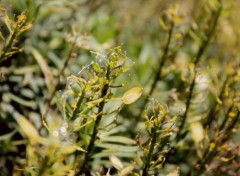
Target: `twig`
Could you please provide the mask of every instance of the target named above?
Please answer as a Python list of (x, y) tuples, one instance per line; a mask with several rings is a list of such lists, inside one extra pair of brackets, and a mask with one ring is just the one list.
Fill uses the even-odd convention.
[[(86, 175), (90, 175), (90, 172), (91, 168), (89, 164), (89, 161), (91, 157), (94, 147), (94, 143), (96, 139), (98, 132), (98, 127), (101, 121), (103, 114), (101, 113), (103, 110), (105, 103), (104, 99), (103, 101), (99, 104), (98, 114), (96, 118), (96, 120), (94, 126), (93, 133), (92, 133), (90, 142), (87, 149), (87, 154), (86, 152), (85, 156), (82, 167), (81, 167), (79, 172), (81, 173), (85, 173)], [(103, 97), (103, 100), (107, 94), (109, 87), (109, 83), (108, 83), (104, 85), (102, 90), (101, 97), (102, 99)], [(110, 72), (110, 67), (108, 67), (107, 70), (106, 76), (107, 80), (109, 80)]]
[(182, 119), (177, 136), (177, 140), (179, 141), (181, 137), (181, 132), (185, 124), (192, 98), (193, 92), (196, 82), (197, 66), (200, 60), (200, 59), (204, 53), (211, 39), (216, 28), (217, 23), (220, 16), (222, 9), (222, 5), (220, 0), (219, 3), (219, 7), (214, 17), (213, 18), (212, 24), (209, 25), (211, 25), (209, 30), (206, 32), (206, 36), (207, 36), (205, 40), (204, 39), (198, 51), (194, 61), (194, 74), (193, 79), (190, 85), (190, 89), (189, 93), (187, 97), (186, 104), (186, 109), (182, 118)]
[[(215, 118), (217, 111), (216, 113), (217, 102), (214, 98), (213, 106), (208, 113), (207, 118), (205, 119), (207, 119), (205, 123), (204, 122), (204, 127), (208, 126), (210, 127), (212, 123)], [(223, 96), (226, 86), (227, 82), (228, 82), (229, 77), (228, 75), (226, 79), (225, 79), (219, 95), (218, 97), (220, 100), (224, 97)]]
[(80, 97), (79, 97), (76, 107), (73, 112), (71, 119), (74, 120), (75, 120), (76, 117), (78, 113), (80, 108), (85, 95), (85, 89), (83, 89), (83, 90)]
[(150, 163), (152, 159), (154, 148), (157, 138), (157, 135), (156, 128), (155, 128), (152, 135), (153, 135), (152, 137), (150, 146), (147, 159), (142, 173), (142, 176), (146, 176), (148, 175), (148, 171), (150, 166)]
[[(151, 86), (151, 88), (148, 94), (149, 97), (151, 97), (154, 91), (159, 80), (161, 80), (162, 76), (162, 70), (165, 63), (167, 59), (169, 51), (169, 48), (172, 37), (174, 27), (174, 23), (172, 20), (171, 25), (171, 26), (168, 33), (168, 37), (167, 42), (164, 48), (164, 51), (157, 69), (154, 80)], [(143, 108), (142, 106), (141, 111), (139, 115), (140, 117), (145, 108), (149, 100), (150, 99), (146, 98), (143, 104)]]

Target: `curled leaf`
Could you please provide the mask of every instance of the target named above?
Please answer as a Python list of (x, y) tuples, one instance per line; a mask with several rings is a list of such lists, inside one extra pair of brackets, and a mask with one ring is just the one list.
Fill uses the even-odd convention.
[(169, 27), (167, 26), (162, 18), (159, 18), (159, 21), (160, 27), (166, 31), (169, 31)]
[(132, 88), (124, 93), (123, 97), (121, 99), (124, 104), (131, 104), (138, 100), (142, 94), (142, 88), (138, 87), (133, 87), (135, 88)]
[(222, 102), (219, 97), (216, 97), (216, 100), (218, 104), (222, 105)]

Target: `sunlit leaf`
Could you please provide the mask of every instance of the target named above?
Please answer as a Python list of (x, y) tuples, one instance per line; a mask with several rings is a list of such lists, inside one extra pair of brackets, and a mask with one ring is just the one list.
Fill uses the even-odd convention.
[(131, 104), (135, 102), (135, 101), (139, 99), (142, 94), (142, 88), (138, 87), (133, 87), (135, 88), (132, 88), (124, 93), (123, 97), (120, 99), (122, 100), (124, 104)]
[(198, 122), (193, 122), (195, 123), (192, 123), (190, 127), (191, 131), (192, 138), (196, 144), (197, 143), (198, 143), (203, 140), (204, 136), (204, 130), (202, 124)]
[(61, 153), (64, 154), (70, 154), (76, 151), (86, 152), (84, 149), (73, 144), (67, 142), (65, 143), (60, 143), (60, 144), (59, 148)]
[(117, 158), (117, 157), (113, 155), (109, 157), (110, 162), (117, 170), (121, 170), (123, 167), (123, 165), (119, 158)]
[(106, 176), (111, 176), (110, 171), (110, 169), (108, 169), (108, 173), (107, 171)]
[(93, 155), (93, 158), (99, 158), (108, 157), (112, 155), (119, 157), (131, 158), (135, 156), (137, 154), (134, 152), (126, 152), (118, 151), (110, 149), (106, 149), (104, 150), (99, 153), (97, 153)]
[(118, 151), (127, 152), (134, 152), (138, 151), (139, 147), (137, 146), (125, 146), (113, 144), (107, 143), (99, 143), (95, 145), (98, 147), (104, 148), (109, 149), (110, 149)]
[(100, 140), (100, 141), (109, 142), (113, 142), (127, 144), (136, 144), (136, 141), (133, 140), (129, 138), (121, 136), (108, 136), (106, 137), (105, 137), (101, 139)]
[(179, 168), (174, 169), (172, 172), (171, 172), (166, 175), (167, 176), (179, 176)]
[(128, 175), (132, 172), (134, 168), (134, 164), (132, 164), (124, 168), (119, 172), (119, 176), (123, 176)]
[(228, 116), (232, 118), (236, 116), (237, 115), (233, 112), (231, 112), (227, 115), (230, 115)]
[(221, 159), (223, 162), (227, 162), (233, 159), (233, 157), (231, 158), (221, 157)]
[(27, 120), (27, 118), (23, 117), (25, 116), (19, 115), (18, 114), (17, 121), (21, 129), (26, 136), (28, 138), (29, 138), (30, 141), (36, 142), (40, 137), (37, 130), (36, 129), (32, 124), (32, 123)]

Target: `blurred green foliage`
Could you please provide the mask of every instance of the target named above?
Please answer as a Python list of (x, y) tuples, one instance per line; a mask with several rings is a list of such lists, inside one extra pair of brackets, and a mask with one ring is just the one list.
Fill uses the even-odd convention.
[[(239, 165), (240, 161), (239, 148), (240, 74), (240, 33), (239, 29), (240, 22), (237, 18), (240, 2), (233, 0), (188, 0), (156, 1), (137, 0), (133, 1), (81, 0), (0, 0), (0, 171), (0, 175), (155, 175), (240, 175)], [(111, 77), (107, 74), (111, 70)], [(102, 91), (107, 87), (107, 92)]]

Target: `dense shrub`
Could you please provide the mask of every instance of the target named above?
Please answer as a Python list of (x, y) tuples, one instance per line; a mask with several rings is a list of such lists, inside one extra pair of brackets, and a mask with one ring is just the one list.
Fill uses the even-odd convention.
[(170, 176), (181, 175), (239, 175), (239, 129), (240, 95), (239, 22), (236, 17), (240, 3), (234, 0), (166, 1), (108, 1), (60, 0), (56, 1), (32, 0), (1, 0), (0, 5), (0, 113), (0, 175), (166, 175)]

